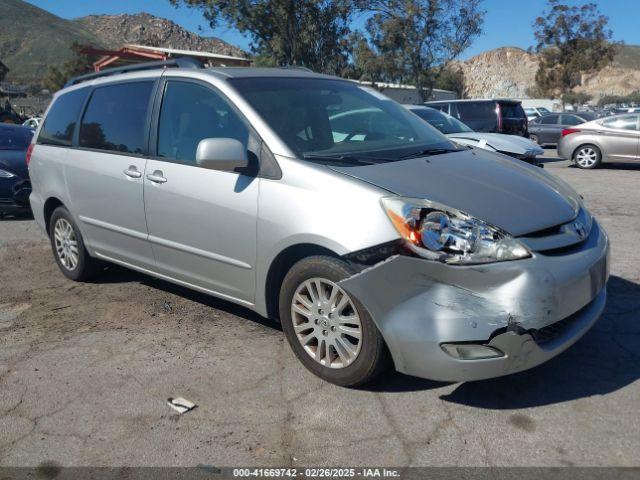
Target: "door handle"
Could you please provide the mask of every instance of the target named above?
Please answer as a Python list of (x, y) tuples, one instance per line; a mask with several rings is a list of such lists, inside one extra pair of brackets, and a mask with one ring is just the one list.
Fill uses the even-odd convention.
[(160, 184), (168, 182), (167, 181), (167, 179), (163, 176), (163, 172), (159, 170), (157, 170), (152, 173), (154, 174), (149, 174), (145, 177), (152, 182)]
[(142, 173), (138, 171), (134, 165), (130, 165), (127, 170), (126, 168), (123, 172), (125, 175), (131, 178), (140, 178), (142, 175)]

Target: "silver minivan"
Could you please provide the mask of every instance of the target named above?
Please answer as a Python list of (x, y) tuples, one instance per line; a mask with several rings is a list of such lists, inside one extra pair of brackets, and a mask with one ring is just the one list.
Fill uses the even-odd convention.
[[(597, 320), (605, 306), (609, 243), (606, 235), (572, 188), (544, 171), (497, 153), (456, 145), (406, 109), (372, 89), (350, 81), (291, 68), (203, 68), (184, 60), (130, 67), (77, 78), (55, 96), (29, 150), (32, 187), (31, 204), (36, 221), (49, 235), (56, 263), (68, 278), (82, 282), (101, 272), (105, 264), (117, 264), (243, 305), (266, 317), (278, 319), (295, 354), (310, 371), (327, 380), (345, 386), (364, 384), (392, 364), (398, 371), (435, 380), (460, 381), (484, 379), (527, 369), (552, 358), (577, 341)], [(348, 115), (354, 110), (370, 110), (372, 115)]]

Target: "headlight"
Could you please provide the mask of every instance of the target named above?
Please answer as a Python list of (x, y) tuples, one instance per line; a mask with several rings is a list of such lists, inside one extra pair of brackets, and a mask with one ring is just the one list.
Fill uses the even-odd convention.
[(423, 199), (396, 197), (384, 197), (381, 202), (393, 225), (412, 251), (422, 257), (451, 264), (478, 264), (520, 259), (530, 257), (530, 252), (523, 244), (504, 231), (472, 217), (462, 211)]
[(0, 169), (0, 178), (12, 178), (16, 176), (16, 175), (11, 172), (4, 170)]

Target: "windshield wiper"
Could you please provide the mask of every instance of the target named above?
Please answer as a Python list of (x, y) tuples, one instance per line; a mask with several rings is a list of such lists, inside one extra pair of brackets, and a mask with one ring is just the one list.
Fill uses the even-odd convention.
[(307, 160), (317, 160), (342, 163), (354, 165), (371, 165), (388, 161), (390, 160), (377, 158), (370, 156), (349, 154), (339, 155), (326, 155), (304, 154), (303, 157)]
[(402, 160), (421, 157), (437, 155), (456, 152), (462, 151), (463, 149), (438, 148), (437, 148), (430, 148), (422, 150), (413, 153), (402, 156), (398, 159)]

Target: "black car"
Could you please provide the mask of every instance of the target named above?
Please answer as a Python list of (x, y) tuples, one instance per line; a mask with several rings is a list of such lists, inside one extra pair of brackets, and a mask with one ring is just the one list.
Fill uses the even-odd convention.
[(563, 130), (594, 120), (598, 117), (590, 112), (577, 112), (575, 113), (555, 113), (544, 115), (529, 122), (529, 129), (530, 139), (542, 146), (547, 145), (557, 145), (560, 139)]
[(429, 102), (424, 103), (430, 107), (435, 108), (456, 118), (464, 123), (477, 132), (500, 133), (528, 137), (528, 124), (527, 117), (520, 101), (501, 99), (496, 100), (460, 100)]
[(27, 127), (7, 124), (0, 124), (0, 215), (11, 213), (29, 212), (29, 196), (31, 192), (26, 156), (33, 134), (33, 130)]

